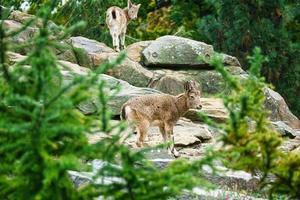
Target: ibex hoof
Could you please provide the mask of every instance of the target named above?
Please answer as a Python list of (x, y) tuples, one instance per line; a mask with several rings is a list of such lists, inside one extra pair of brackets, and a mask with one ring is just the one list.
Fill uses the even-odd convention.
[(179, 152), (174, 148), (172, 151), (169, 147), (168, 150), (168, 154), (171, 155), (172, 155), (176, 158), (180, 157), (180, 156)]
[(120, 52), (120, 48), (116, 46), (114, 46), (115, 51)]
[(138, 142), (136, 142), (136, 146), (138, 147), (142, 147), (142, 143)]
[(176, 158), (180, 157), (180, 156), (179, 152), (175, 149), (174, 148), (173, 153), (174, 157)]

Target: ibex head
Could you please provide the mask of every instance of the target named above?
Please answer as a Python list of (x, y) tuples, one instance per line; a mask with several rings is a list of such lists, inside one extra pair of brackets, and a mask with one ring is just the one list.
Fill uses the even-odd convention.
[(184, 84), (185, 94), (187, 97), (187, 106), (192, 109), (201, 109), (202, 107), (200, 99), (201, 93), (199, 89), (197, 89), (195, 81), (189, 81)]
[(128, 15), (130, 19), (136, 19), (137, 17), (138, 12), (141, 5), (141, 4), (136, 5), (131, 2), (131, 0), (128, 0), (128, 5), (127, 3), (128, 9)]

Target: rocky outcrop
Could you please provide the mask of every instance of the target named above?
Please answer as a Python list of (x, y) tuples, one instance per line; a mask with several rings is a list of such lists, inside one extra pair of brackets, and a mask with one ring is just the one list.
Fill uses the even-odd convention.
[(103, 58), (99, 55), (103, 54), (114, 53), (114, 50), (108, 47), (103, 43), (93, 40), (79, 36), (77, 37), (72, 37), (66, 41), (74, 48), (80, 49), (82, 51), (77, 51), (78, 63), (80, 65), (89, 68), (97, 67), (103, 62)]
[(207, 57), (211, 56), (214, 52), (212, 46), (204, 43), (189, 39), (175, 36), (164, 36), (159, 38), (154, 41), (142, 51), (143, 61), (146, 66), (165, 67), (171, 67), (173, 68), (187, 66), (195, 66), (199, 67), (205, 65), (206, 63), (197, 58), (201, 55)]
[[(174, 36), (165, 36), (152, 41), (143, 41), (129, 45), (126, 50), (127, 56), (122, 63), (104, 74), (99, 75), (98, 80), (106, 80), (107, 92), (113, 92), (120, 87), (120, 91), (107, 103), (115, 117), (119, 116), (121, 105), (130, 98), (147, 94), (167, 93), (175, 95), (184, 92), (183, 83), (188, 80), (194, 80), (199, 84), (204, 96), (208, 95), (210, 98), (201, 98), (203, 107), (201, 111), (217, 122), (225, 122), (228, 118), (228, 114), (222, 100), (214, 97), (220, 93), (227, 94), (229, 90), (219, 73), (211, 68), (203, 61), (197, 59), (199, 54), (208, 58), (215, 53), (212, 46), (201, 42)], [(113, 49), (100, 42), (79, 36), (70, 38), (60, 43), (65, 48), (53, 49), (59, 60), (59, 65), (63, 78), (63, 84), (68, 84), (77, 76), (87, 76), (95, 67), (101, 67), (101, 63), (113, 61), (118, 55)], [(181, 156), (190, 159), (196, 159), (202, 156), (208, 147), (216, 149), (220, 147), (214, 142), (220, 131), (203, 124), (198, 114), (199, 110), (191, 110), (174, 126), (175, 144)], [(300, 153), (300, 147), (300, 123), (298, 119), (292, 114), (283, 98), (276, 92), (266, 87), (265, 91), (266, 101), (265, 107), (269, 109), (273, 127), (283, 136), (284, 141), (280, 148), (286, 152)], [(223, 172), (215, 174), (207, 169), (203, 169), (208, 180), (220, 186), (237, 190), (254, 190), (257, 186), (259, 179), (245, 172), (224, 170)], [(77, 105), (78, 109), (87, 115), (97, 113), (100, 107), (96, 88), (90, 87), (91, 98)], [(5, 20), (3, 24), (8, 31), (16, 31), (33, 16), (16, 11), (12, 13), (9, 20)], [(247, 73), (242, 69), (238, 60), (234, 57), (221, 53), (223, 63), (231, 74), (242, 79), (247, 77)], [(164, 148), (145, 156), (161, 169), (169, 164), (174, 158), (167, 154)], [(28, 41), (38, 33), (37, 27), (41, 26), (39, 19), (36, 24), (32, 24), (14, 37), (12, 42), (19, 43), (24, 43)], [(73, 172), (69, 173), (78, 188), (87, 181), (92, 181), (93, 172)], [(150, 147), (162, 143), (162, 137), (157, 128), (150, 128), (147, 143)], [(25, 48), (18, 50), (19, 54), (9, 52), (10, 71), (15, 63), (23, 60), (30, 49)], [(89, 136), (89, 142), (96, 142), (108, 136), (100, 132)], [(133, 134), (124, 142), (135, 149), (136, 135)], [(109, 184), (115, 181), (123, 181), (112, 177), (105, 177), (101, 183)], [(59, 28), (50, 21), (48, 27), (59, 35)], [(202, 191), (195, 189), (200, 197)], [(206, 196), (215, 197), (215, 192)]]

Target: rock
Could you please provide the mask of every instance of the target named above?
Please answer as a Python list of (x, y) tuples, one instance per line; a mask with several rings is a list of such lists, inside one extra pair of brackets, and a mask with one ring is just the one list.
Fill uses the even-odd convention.
[(140, 62), (141, 60), (141, 53), (146, 47), (150, 45), (152, 41), (140, 41), (142, 42), (137, 42), (130, 45), (126, 48), (127, 57), (136, 62)]
[(174, 36), (164, 36), (159, 38), (154, 41), (147, 47), (142, 51), (143, 61), (146, 66), (167, 67), (174, 67), (193, 66), (200, 67), (204, 65), (207, 67), (207, 64), (202, 61), (198, 59), (199, 55), (210, 57), (213, 53), (213, 47), (202, 42), (197, 41), (185, 38)]
[(110, 99), (112, 100), (108, 102), (109, 107), (112, 109), (113, 114), (114, 114), (118, 115), (120, 111), (121, 106), (130, 98), (137, 96), (149, 94), (162, 93), (158, 91), (153, 89), (147, 88), (141, 88), (133, 86), (126, 82), (119, 79), (117, 79), (107, 75), (102, 75), (101, 78), (107, 82), (112, 88), (117, 85), (121, 87), (121, 89), (119, 93), (115, 95), (113, 99)]
[(152, 149), (154, 150), (147, 151), (145, 155), (145, 157), (149, 160), (154, 163), (155, 166), (161, 169), (164, 168), (171, 162), (175, 159), (173, 155), (168, 154), (168, 153), (167, 149)]
[(265, 105), (266, 108), (271, 111), (270, 115), (269, 116), (271, 121), (283, 121), (292, 128), (295, 129), (300, 129), (300, 121), (289, 109), (285, 101), (281, 95), (273, 90), (269, 88), (266, 88), (264, 91), (266, 96)]
[(282, 121), (275, 121), (277, 122), (272, 122), (272, 124), (277, 131), (283, 136), (287, 136), (291, 138), (293, 138), (297, 136), (300, 136), (300, 132), (296, 130), (295, 130), (290, 127), (285, 123)]
[(210, 118), (216, 121), (217, 122), (223, 122), (227, 120), (228, 118), (228, 113), (225, 107), (224, 107), (222, 99), (214, 98), (201, 98), (202, 109), (201, 110), (191, 109), (187, 112), (185, 116), (193, 121), (204, 121), (198, 116), (198, 112), (202, 112), (204, 113)]
[[(181, 197), (175, 199), (184, 200), (206, 200), (210, 199), (219, 200), (225, 200), (223, 199), (230, 200), (266, 200), (266, 199), (254, 197), (255, 196), (250, 196), (246, 194), (240, 193), (242, 192), (236, 192), (235, 190), (229, 191), (231, 190), (219, 189), (212, 189), (208, 190), (197, 187), (195, 187), (190, 195), (189, 193), (188, 193)], [(195, 197), (196, 195), (196, 199)]]
[[(206, 142), (212, 139), (212, 135), (208, 128), (208, 126), (206, 125), (192, 123), (190, 120), (183, 118), (181, 118), (176, 124), (174, 128), (174, 134), (176, 138), (176, 135), (184, 137), (185, 136), (192, 136), (198, 139), (202, 142)], [(175, 133), (177, 132), (178, 134)]]
[[(156, 89), (160, 91), (168, 94), (177, 95), (181, 93), (185, 92), (184, 87), (184, 83), (189, 80), (193, 80), (192, 77), (182, 74), (179, 73), (166, 70), (164, 71), (156, 71), (155, 70), (156, 76), (149, 85), (149, 87)], [(198, 83), (198, 87), (200, 90), (200, 87)]]
[(121, 167), (117, 165), (109, 163), (105, 161), (99, 160), (93, 160), (91, 163), (92, 171), (90, 172), (84, 172), (72, 171), (68, 171), (68, 173), (72, 181), (77, 188), (79, 188), (89, 183), (91, 183), (107, 185), (115, 183), (124, 183), (124, 180), (118, 177), (100, 176), (98, 176), (96, 180), (94, 177), (97, 173), (97, 171), (101, 170), (103, 167), (108, 166), (115, 168), (121, 169)]
[[(78, 53), (82, 59), (78, 59), (80, 65), (91, 68), (98, 66), (106, 61), (110, 61), (115, 59), (119, 55), (114, 50), (108, 47), (103, 43), (102, 43), (82, 37), (71, 37), (68, 41), (73, 47), (81, 49), (84, 52)], [(146, 87), (150, 82), (153, 77), (153, 73), (142, 67), (139, 63), (132, 60), (126, 57), (125, 59), (120, 65), (115, 67), (107, 73), (112, 76), (126, 81), (135, 86)]]
[(204, 151), (197, 148), (192, 148), (186, 147), (188, 148), (183, 148), (179, 150), (180, 154), (181, 157), (192, 158), (197, 158), (201, 156), (203, 152)]
[[(123, 104), (130, 98), (137, 96), (148, 94), (162, 93), (158, 91), (150, 88), (141, 88), (133, 86), (126, 82), (122, 80), (109, 76), (110, 75), (101, 74), (99, 76), (99, 80), (104, 80), (107, 82), (107, 86), (113, 91), (118, 87), (121, 87), (121, 90), (108, 103), (109, 107), (111, 108), (114, 115), (119, 115), (120, 109)], [(87, 68), (82, 67), (76, 64), (65, 61), (59, 61), (60, 64), (67, 67), (62, 67), (61, 71), (63, 75), (64, 83), (66, 84), (70, 82), (76, 75), (85, 76), (91, 71)], [(98, 106), (96, 104), (97, 94), (92, 99), (86, 102), (82, 102), (79, 106), (79, 109), (85, 114), (92, 114), (98, 111)], [(9, 60), (9, 64), (12, 65), (20, 61), (25, 59), (26, 57), (19, 54), (13, 53), (8, 53)]]
[[(80, 55), (81, 59), (77, 59), (79, 60), (79, 65), (89, 68), (96, 67), (100, 64), (101, 64), (101, 59), (100, 59), (96, 57), (100, 55), (98, 54), (107, 53), (114, 53), (115, 51), (109, 47), (108, 47), (103, 43), (99, 42), (95, 40), (88, 39), (84, 37), (79, 36), (77, 37), (72, 37), (66, 41), (75, 48), (78, 48), (82, 50), (81, 55)], [(79, 52), (77, 53), (80, 54)]]
[(282, 145), (280, 147), (281, 150), (285, 152), (289, 152), (294, 150), (298, 148), (299, 146), (300, 148), (300, 137), (297, 137), (293, 139), (288, 139), (284, 141)]
[[(35, 16), (33, 15), (27, 14), (29, 13), (22, 12), (18, 10), (13, 10), (10, 15), (9, 18), (10, 19), (23, 24), (35, 18)], [(42, 26), (42, 22), (41, 20), (37, 20), (39, 21), (37, 22), (39, 26)]]
[[(120, 87), (120, 92), (117, 93), (108, 103), (108, 105), (114, 115), (119, 115), (121, 107), (128, 99), (137, 96), (148, 94), (160, 93), (159, 91), (148, 88), (140, 88), (133, 86), (126, 82), (104, 74), (100, 74), (102, 75), (99, 75), (99, 80), (103, 80), (107, 82), (107, 86), (109, 86), (110, 90), (113, 91), (117, 88), (115, 87)], [(95, 97), (90, 100), (85, 102), (83, 102), (79, 105), (79, 109), (85, 114), (93, 114), (97, 112), (99, 108), (99, 105), (97, 105), (97, 97)]]
[(20, 54), (12, 52), (7, 52), (8, 62), (9, 65), (11, 66), (17, 63), (18, 62), (22, 61), (27, 57)]
[(204, 94), (214, 95), (222, 93), (228, 93), (229, 89), (227, 87), (226, 89), (226, 84), (223, 79), (220, 73), (214, 70), (203, 70), (199, 71), (193, 71), (195, 72), (189, 71), (192, 75), (193, 79), (197, 80), (201, 85), (201, 88)]
[(235, 66), (239, 66), (239, 67), (241, 66), (237, 58), (226, 54), (221, 54), (222, 58), (222, 61), (224, 65)]
[(239, 78), (244, 78), (248, 76), (247, 72), (243, 70), (240, 66), (227, 66), (226, 69), (233, 75), (241, 77)]
[[(116, 78), (126, 81), (132, 85), (139, 87), (147, 87), (151, 81), (154, 76), (153, 72), (150, 71), (144, 68), (137, 62), (130, 60), (132, 59), (125, 58), (121, 64), (108, 71), (108, 74)], [(111, 55), (106, 59), (110, 61), (117, 57), (117, 53), (116, 55)]]
[(154, 88), (166, 93), (173, 94), (178, 94), (184, 91), (182, 83), (187, 80), (192, 80), (196, 81), (199, 85), (199, 89), (205, 94), (211, 95), (223, 93), (229, 91), (226, 86), (222, 77), (217, 71), (213, 70), (207, 70), (203, 69), (199, 70), (193, 70), (189, 69), (185, 70), (179, 70), (162, 69), (158, 70), (151, 70), (156, 74), (157, 78), (153, 80), (149, 87)]
[(296, 148), (292, 150), (293, 153), (300, 154), (300, 146), (296, 147)]
[(218, 165), (214, 167), (218, 170), (214, 174), (210, 167), (205, 167), (205, 166), (202, 168), (203, 172), (205, 178), (213, 183), (218, 185), (220, 186), (224, 186), (227, 188), (238, 190), (252, 191), (256, 191), (258, 186), (260, 182), (260, 178), (256, 176), (251, 175), (251, 174), (244, 171), (236, 171), (230, 170), (222, 166)]
[[(38, 30), (37, 28), (29, 27), (28, 27), (16, 35), (12, 37), (12, 42), (16, 44), (22, 44), (24, 43), (35, 36), (37, 34)], [(13, 20), (4, 20), (3, 22), (4, 28), (10, 31), (16, 31), (20, 30), (23, 26), (23, 24)], [(25, 54), (32, 49), (30, 48), (24, 48), (20, 49), (17, 49), (16, 52), (18, 53)]]
[(201, 142), (201, 140), (194, 136), (190, 135), (179, 135), (175, 136), (177, 135), (174, 136), (175, 140), (175, 147), (181, 147), (192, 146), (198, 144), (202, 143)]
[(88, 172), (69, 171), (68, 172), (68, 173), (70, 177), (70, 178), (74, 184), (76, 188), (79, 188), (87, 184), (92, 182), (93, 180), (93, 174)]
[[(64, 42), (60, 42), (61, 47), (57, 47), (53, 49), (58, 58), (59, 59), (72, 62), (77, 64), (77, 61), (74, 53), (72, 47)], [(12, 37), (12, 42), (18, 44), (23, 44), (28, 41), (34, 37), (35, 37), (39, 30), (38, 28), (28, 26), (28, 27), (16, 35)], [(4, 27), (10, 31), (16, 31), (21, 29), (24, 25), (19, 22), (12, 20), (4, 20)], [(33, 48), (25, 47), (21, 47), (23, 48), (18, 48), (15, 50), (16, 52), (24, 55), (31, 51), (32, 49)]]
[(80, 62), (77, 59), (75, 52), (72, 46), (63, 41), (59, 43), (61, 44), (59, 45), (63, 45), (59, 48), (55, 48), (54, 51), (56, 55), (59, 60), (69, 61), (69, 62), (78, 64)]
[[(30, 26), (35, 28), (39, 28), (43, 26), (43, 22), (42, 19), (38, 18), (37, 18), (33, 15), (27, 14), (29, 13), (19, 11), (17, 10), (13, 10), (10, 14), (9, 19), (13, 20), (22, 24), (25, 24), (29, 22), (30, 20), (35, 19), (37, 20), (33, 23), (35, 24), (30, 24)], [(60, 34), (61, 34), (59, 27), (53, 22), (52, 21), (48, 21), (47, 28), (52, 31), (55, 35)]]

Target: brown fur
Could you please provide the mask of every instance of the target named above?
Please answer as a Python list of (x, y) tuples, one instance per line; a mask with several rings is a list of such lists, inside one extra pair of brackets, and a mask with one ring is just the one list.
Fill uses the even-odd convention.
[(140, 4), (136, 5), (132, 4), (130, 0), (128, 0), (128, 4), (127, 8), (122, 9), (116, 6), (113, 6), (109, 8), (106, 12), (106, 23), (110, 31), (111, 37), (112, 35), (113, 45), (116, 51), (120, 51), (120, 46), (122, 50), (123, 49), (125, 48), (125, 38), (127, 26), (130, 20), (136, 19), (137, 18), (137, 14), (140, 7)]
[(135, 124), (138, 134), (138, 138), (136, 144), (141, 147), (143, 145), (145, 138), (147, 134), (147, 131), (150, 126), (158, 126), (165, 142), (168, 140), (170, 141), (170, 145), (169, 152), (175, 154), (173, 155), (178, 156), (178, 153), (174, 147), (174, 143), (173, 128), (176, 123), (179, 119), (182, 116), (191, 108), (201, 108), (200, 99), (200, 91), (196, 89), (195, 82), (189, 82), (185, 84), (185, 88), (186, 92), (176, 96), (165, 94), (156, 94), (146, 95), (138, 97), (133, 98), (129, 100), (122, 106), (121, 113), (121, 117), (126, 120)]

